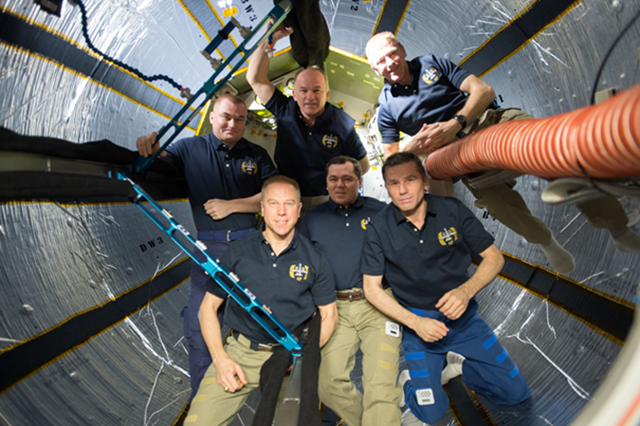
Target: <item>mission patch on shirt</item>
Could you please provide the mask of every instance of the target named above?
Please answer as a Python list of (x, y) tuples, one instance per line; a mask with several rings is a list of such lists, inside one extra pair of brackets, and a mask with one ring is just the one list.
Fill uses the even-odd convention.
[(373, 276), (384, 275), (390, 284), (395, 297), (403, 306), (427, 310), (435, 310), (436, 302), (447, 292), (458, 287), (468, 279), (467, 269), (471, 264), (472, 256), (477, 256), (491, 246), (494, 240), (471, 211), (458, 200), (450, 197), (441, 197), (425, 194), (427, 209), (425, 222), (420, 230), (402, 215), (395, 205), (390, 204), (369, 223), (362, 254), (361, 273)]
[[(263, 304), (267, 306), (279, 321), (292, 331), (312, 315), (318, 306), (329, 304), (336, 300), (333, 276), (330, 266), (322, 252), (313, 246), (311, 242), (297, 232), (288, 248), (276, 256), (261, 232), (257, 232), (233, 242), (221, 258), (221, 264), (240, 278), (240, 283), (249, 290), (249, 297), (254, 296)], [(249, 314), (234, 301), (230, 301), (225, 312), (225, 323), (251, 340), (258, 343), (271, 343), (276, 342)], [(211, 279), (207, 286), (208, 291), (221, 298), (226, 298), (226, 292)]]

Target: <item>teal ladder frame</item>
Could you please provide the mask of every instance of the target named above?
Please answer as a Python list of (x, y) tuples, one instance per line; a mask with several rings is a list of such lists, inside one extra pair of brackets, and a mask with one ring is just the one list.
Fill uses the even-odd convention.
[[(118, 173), (118, 179), (130, 182), (137, 194), (133, 202), (186, 253), (189, 257), (206, 271), (229, 295), (240, 306), (264, 329), (280, 344), (292, 353), (295, 358), (301, 355), (302, 343), (274, 316), (269, 307), (260, 303), (250, 290), (241, 284), (237, 275), (227, 270), (222, 266), (206, 252), (207, 246), (201, 241), (195, 240), (186, 229), (173, 218), (170, 212), (163, 208), (138, 185), (122, 173)], [(206, 259), (202, 262), (195, 253), (199, 253)], [(149, 203), (143, 204), (143, 200)], [(269, 320), (275, 328), (270, 325)]]
[[(162, 151), (166, 148), (203, 108), (207, 101), (213, 97), (245, 62), (259, 45), (266, 39), (270, 38), (275, 29), (282, 23), (293, 6), (291, 0), (282, 0), (279, 4), (275, 5), (270, 12), (257, 25), (244, 40), (203, 85), (185, 104), (169, 123), (164, 126), (158, 133), (155, 143), (159, 143), (166, 133), (173, 129), (174, 131), (166, 140), (158, 151), (148, 158), (140, 156), (132, 166), (132, 171), (136, 173), (144, 173), (156, 159)], [(209, 54), (228, 37), (232, 30), (236, 27), (237, 21), (232, 19), (216, 36), (203, 51)], [(249, 48), (246, 47), (259, 32), (263, 32), (256, 43)], [(191, 114), (187, 115), (191, 105), (200, 100), (199, 104)], [(216, 82), (216, 79), (230, 66), (231, 70)], [(268, 24), (270, 19), (274, 22), (265, 33), (263, 29)]]

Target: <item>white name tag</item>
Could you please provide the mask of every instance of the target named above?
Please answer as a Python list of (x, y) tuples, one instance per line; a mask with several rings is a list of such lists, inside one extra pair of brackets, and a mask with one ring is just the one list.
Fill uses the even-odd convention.
[(428, 388), (426, 389), (422, 389), (416, 390), (416, 399), (419, 405), (423, 406), (424, 405), (432, 405), (436, 402), (435, 401), (434, 395), (432, 389)]
[(400, 335), (400, 328), (399, 324), (389, 321), (387, 321), (385, 325), (385, 334), (393, 337), (399, 337)]

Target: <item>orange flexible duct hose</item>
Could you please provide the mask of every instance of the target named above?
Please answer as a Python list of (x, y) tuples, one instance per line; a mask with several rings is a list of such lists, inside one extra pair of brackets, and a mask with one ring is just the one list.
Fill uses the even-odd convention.
[(548, 118), (503, 122), (473, 133), (459, 141), (434, 152), (425, 161), (425, 166), (430, 176), (438, 180), (479, 171), (504, 169), (545, 178), (578, 177), (588, 176), (600, 179), (612, 179), (640, 175), (640, 84), (616, 95), (604, 102)]

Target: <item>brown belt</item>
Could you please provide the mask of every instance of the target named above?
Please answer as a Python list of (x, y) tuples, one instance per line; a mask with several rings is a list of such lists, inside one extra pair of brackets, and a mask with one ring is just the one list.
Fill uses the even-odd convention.
[[(354, 301), (365, 299), (364, 291), (361, 289), (353, 289), (351, 290), (337, 291), (336, 294), (337, 299), (342, 301), (347, 300), (351, 302)], [(386, 289), (390, 287), (387, 281), (383, 279), (382, 289)]]
[(350, 302), (364, 299), (365, 298), (363, 290), (359, 289), (361, 290), (352, 290), (336, 292), (336, 296), (338, 300), (349, 300)]

